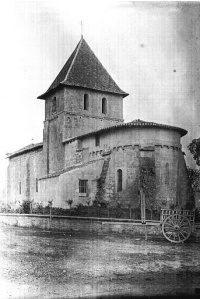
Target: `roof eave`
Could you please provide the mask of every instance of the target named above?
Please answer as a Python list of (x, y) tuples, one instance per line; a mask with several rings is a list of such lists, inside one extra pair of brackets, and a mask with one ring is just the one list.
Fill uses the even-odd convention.
[(127, 123), (126, 123), (115, 125), (116, 126), (107, 127), (94, 131), (77, 136), (62, 141), (63, 144), (71, 142), (74, 140), (83, 138), (98, 134), (105, 132), (114, 130), (119, 129), (124, 129), (128, 127), (136, 127), (140, 128), (143, 127), (150, 128), (155, 127), (163, 129), (174, 130), (179, 132), (182, 138), (183, 137), (189, 132), (186, 130), (181, 128), (168, 125), (164, 125), (155, 123), (150, 123), (146, 122), (146, 124), (131, 124), (131, 122)]
[(51, 94), (59, 88), (59, 87), (64, 86), (75, 88), (83, 88), (89, 90), (95, 91), (104, 92), (111, 94), (115, 94), (123, 96), (123, 98), (127, 97), (129, 94), (123, 91), (119, 92), (110, 91), (106, 90), (102, 90), (94, 88), (92, 88), (84, 86), (79, 86), (67, 84), (63, 82), (60, 82), (59, 85), (54, 88), (50, 90), (48, 90), (44, 93), (36, 98), (39, 99), (44, 99), (44, 100)]
[(39, 144), (32, 148), (22, 150), (20, 151), (19, 149), (19, 152), (15, 152), (8, 155), (7, 154), (6, 160), (7, 158), (11, 159), (9, 158), (13, 158), (15, 157), (29, 152), (39, 150), (37, 149), (42, 149), (43, 147), (43, 143), (41, 144)]

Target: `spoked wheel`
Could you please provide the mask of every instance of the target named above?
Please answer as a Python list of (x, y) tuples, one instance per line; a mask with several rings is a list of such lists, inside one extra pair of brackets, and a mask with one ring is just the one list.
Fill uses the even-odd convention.
[(191, 233), (191, 226), (190, 222), (187, 217), (178, 214), (175, 214), (168, 216), (164, 221), (162, 225), (162, 230), (163, 234), (168, 241), (175, 243), (180, 243), (186, 241), (189, 237)]

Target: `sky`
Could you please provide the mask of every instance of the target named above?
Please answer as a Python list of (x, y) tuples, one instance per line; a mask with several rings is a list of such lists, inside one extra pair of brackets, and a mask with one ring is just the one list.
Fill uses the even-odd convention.
[(0, 34), (1, 38), (0, 57), (1, 103), (0, 132), (1, 136), (0, 159), (1, 166), (0, 173), (0, 190), (5, 186), (7, 164), (6, 153), (10, 153), (31, 143), (41, 142), (43, 137), (44, 101), (36, 98), (41, 94), (46, 91), (80, 40), (81, 34), (80, 22), (83, 21), (83, 34), (84, 38), (101, 62), (120, 87), (130, 95), (124, 99), (124, 118), (125, 122), (139, 119), (182, 127), (188, 131), (187, 137), (182, 138), (183, 149), (186, 153), (186, 162), (192, 165), (192, 161), (186, 147), (192, 139), (200, 137), (200, 37), (200, 2), (146, 2), (112, 1), (31, 1), (5, 1), (1, 2), (0, 21)]

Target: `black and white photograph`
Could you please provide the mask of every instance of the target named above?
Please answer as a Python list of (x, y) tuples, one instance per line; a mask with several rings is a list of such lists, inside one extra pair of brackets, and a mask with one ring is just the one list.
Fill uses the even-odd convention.
[(1, 131), (0, 166), (0, 299), (61, 299), (88, 298), (92, 299), (121, 298), (200, 298), (200, 1), (113, 1), (11, 0), (1, 2), (0, 19), (1, 44), (0, 51), (1, 111), (0, 124)]

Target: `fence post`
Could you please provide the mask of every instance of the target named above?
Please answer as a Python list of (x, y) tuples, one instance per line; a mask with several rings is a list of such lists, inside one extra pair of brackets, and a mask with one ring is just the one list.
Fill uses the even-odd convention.
[(140, 193), (141, 208), (141, 219), (142, 223), (146, 223), (146, 214), (145, 199), (145, 194), (141, 188)]
[(141, 207), (141, 221), (142, 223), (145, 227), (145, 240), (147, 240), (147, 232), (146, 217), (146, 212), (145, 197), (145, 192), (144, 194), (143, 189), (140, 190)]
[(52, 210), (53, 200), (49, 200), (48, 203), (50, 210), (50, 229), (51, 227), (52, 213)]

